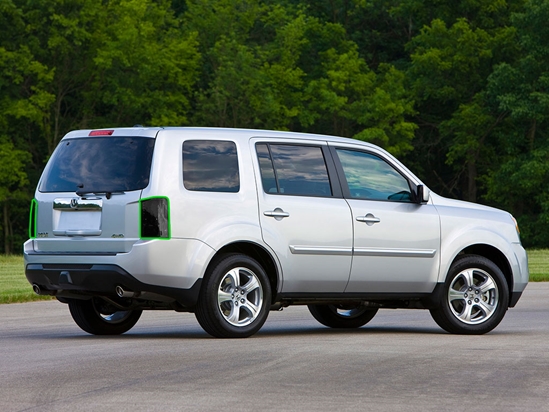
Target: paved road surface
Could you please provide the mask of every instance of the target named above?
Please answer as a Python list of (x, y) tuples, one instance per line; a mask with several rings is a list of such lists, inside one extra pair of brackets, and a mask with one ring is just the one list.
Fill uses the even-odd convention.
[(290, 307), (281, 312), (272, 312), (262, 330), (252, 338), (241, 340), (220, 340), (211, 338), (201, 330), (193, 315), (170, 312), (145, 312), (136, 326), (125, 335), (114, 337), (98, 337), (85, 334), (73, 323), (66, 306), (56, 301), (6, 305), (0, 305), (0, 411), (259, 411), (263, 410), (286, 411), (549, 411), (549, 282), (529, 285), (517, 307), (509, 311), (500, 326), (489, 335), (469, 337), (445, 334), (431, 319), (428, 311), (382, 310), (369, 325), (353, 331), (334, 331), (319, 325), (309, 314), (305, 307)]

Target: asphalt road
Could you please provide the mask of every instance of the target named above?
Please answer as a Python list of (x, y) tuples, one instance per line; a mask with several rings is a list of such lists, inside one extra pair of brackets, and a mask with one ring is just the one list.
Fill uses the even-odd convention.
[(315, 322), (305, 307), (290, 307), (281, 312), (272, 312), (262, 330), (252, 338), (240, 340), (222, 340), (211, 338), (201, 330), (193, 315), (170, 312), (145, 312), (136, 326), (128, 333), (118, 337), (100, 337), (87, 335), (74, 324), (66, 306), (55, 301), (20, 304), (0, 305), (0, 411), (7, 411), (195, 411), (425, 411), (549, 411), (549, 283), (531, 283), (516, 308), (509, 310), (503, 322), (490, 334), (472, 337), (449, 335), (437, 327), (427, 311), (405, 310), (381, 310), (371, 323), (360, 329), (339, 331), (328, 329)]

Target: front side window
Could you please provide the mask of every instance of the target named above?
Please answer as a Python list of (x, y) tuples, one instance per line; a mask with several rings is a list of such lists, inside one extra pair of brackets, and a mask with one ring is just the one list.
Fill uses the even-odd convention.
[(337, 149), (337, 153), (343, 169), (348, 186), (351, 198), (373, 200), (412, 202), (412, 197), (409, 183), (407, 179), (405, 178), (389, 164), (379, 157), (369, 153), (343, 149)]
[(278, 144), (257, 144), (256, 148), (260, 165), (263, 188), (266, 193), (273, 194), (308, 196), (333, 196), (324, 157), (321, 147)]
[(187, 190), (198, 191), (227, 192), (238, 192), (240, 188), (239, 173), (239, 169), (236, 146), (234, 142), (225, 141), (203, 140), (192, 140), (183, 142), (183, 177), (184, 185)]
[(60, 142), (45, 171), (39, 188), (40, 192), (73, 192), (80, 191), (85, 193), (131, 191), (145, 188), (148, 184), (155, 139), (143, 137), (101, 137), (66, 139)]

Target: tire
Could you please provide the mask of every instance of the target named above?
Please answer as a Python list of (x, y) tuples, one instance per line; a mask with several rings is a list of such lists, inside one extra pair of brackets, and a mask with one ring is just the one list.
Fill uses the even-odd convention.
[(126, 332), (132, 328), (137, 322), (142, 314), (142, 310), (137, 310), (121, 311), (100, 298), (93, 298), (89, 300), (77, 300), (71, 299), (68, 304), (71, 315), (76, 324), (84, 331), (96, 335), (118, 335)]
[(467, 255), (456, 260), (451, 266), (439, 300), (439, 307), (430, 310), (432, 317), (439, 326), (448, 332), (458, 334), (476, 335), (488, 333), (495, 328), (502, 320), (508, 307), (509, 297), (508, 285), (504, 275), (498, 266), (487, 258), (475, 255)]
[(354, 305), (308, 305), (309, 311), (318, 322), (326, 326), (333, 328), (358, 328), (366, 324), (374, 318), (378, 310), (377, 308), (373, 309)]
[(261, 265), (249, 256), (241, 254), (227, 254), (216, 261), (206, 273), (197, 304), (195, 315), (202, 328), (213, 337), (222, 338), (244, 338), (255, 334), (262, 326), (266, 320), (271, 306), (271, 288), (269, 279)]

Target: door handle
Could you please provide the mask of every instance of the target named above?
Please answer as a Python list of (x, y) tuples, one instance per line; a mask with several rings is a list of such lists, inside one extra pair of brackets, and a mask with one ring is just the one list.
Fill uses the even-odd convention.
[(263, 214), (268, 217), (273, 217), (277, 220), (281, 220), (282, 219), (290, 216), (291, 215), (287, 212), (284, 212), (283, 210), (279, 208), (276, 208), (272, 211), (265, 211)]
[(356, 220), (360, 222), (363, 222), (370, 226), (371, 226), (376, 223), (378, 223), (380, 222), (380, 218), (374, 216), (373, 214), (369, 213), (368, 214), (364, 216), (360, 216), (356, 217)]

